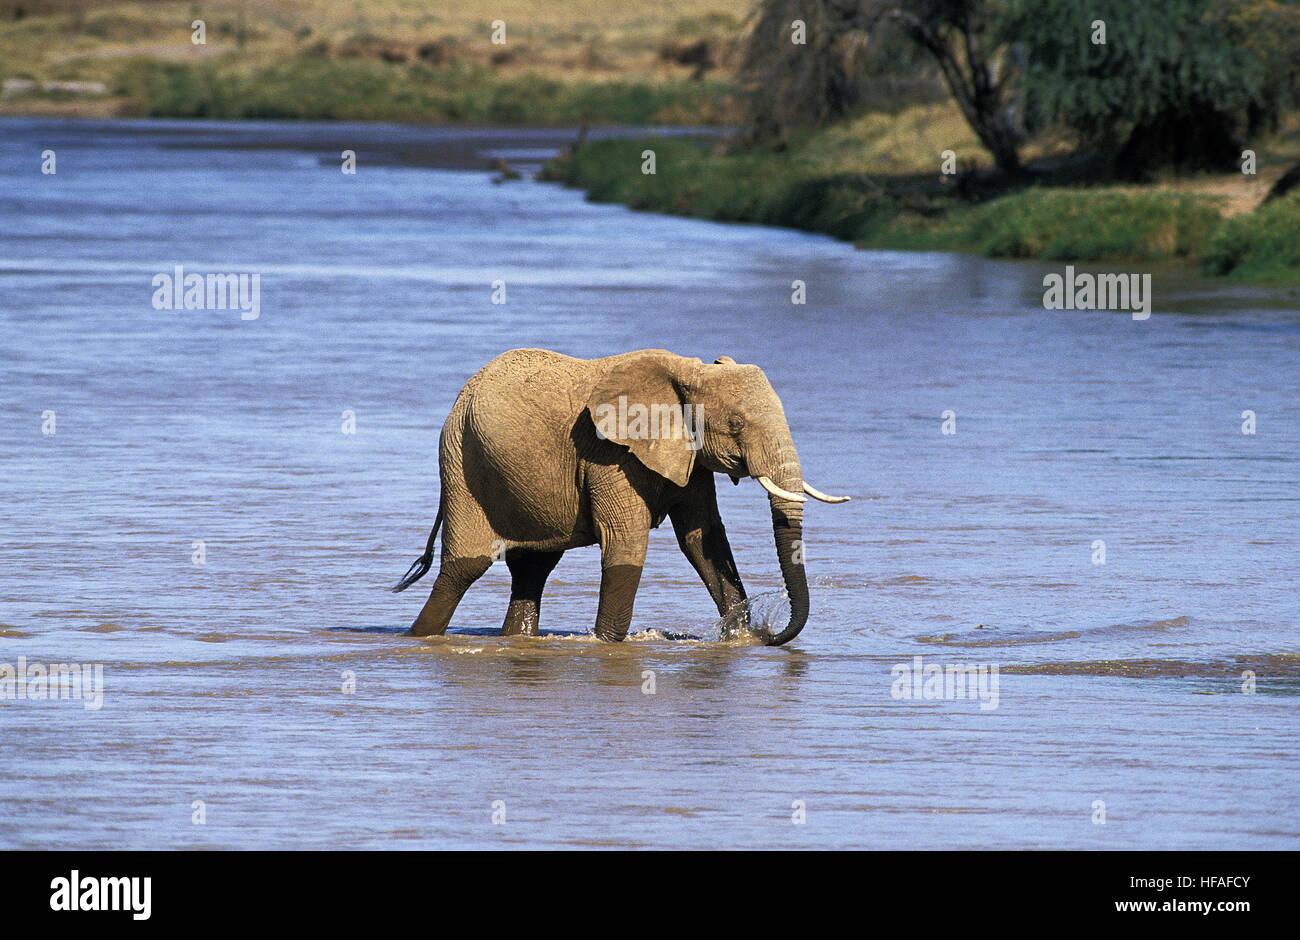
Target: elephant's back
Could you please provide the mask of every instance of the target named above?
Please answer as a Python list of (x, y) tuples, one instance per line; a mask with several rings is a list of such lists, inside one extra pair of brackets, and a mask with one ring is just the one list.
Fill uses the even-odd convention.
[(480, 369), (474, 378), (489, 381), (521, 381), (540, 372), (556, 375), (587, 366), (590, 362), (550, 350), (535, 348), (518, 348), (501, 353), (491, 360)]
[(551, 427), (567, 436), (579, 411), (583, 408), (595, 381), (591, 376), (591, 362), (547, 350), (526, 348), (506, 351), (487, 363), (467, 384), (461, 395), (471, 424), (486, 437), (516, 434), (520, 422), (525, 422), (537, 432)]

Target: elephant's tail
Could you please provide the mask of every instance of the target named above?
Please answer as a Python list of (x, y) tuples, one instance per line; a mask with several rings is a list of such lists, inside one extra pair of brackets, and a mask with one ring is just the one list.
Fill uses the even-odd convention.
[(435, 540), (442, 521), (442, 509), (440, 505), (427, 543), (425, 553), (413, 563), (401, 580), (390, 590), (394, 592), (401, 592), (424, 576), (431, 569)]

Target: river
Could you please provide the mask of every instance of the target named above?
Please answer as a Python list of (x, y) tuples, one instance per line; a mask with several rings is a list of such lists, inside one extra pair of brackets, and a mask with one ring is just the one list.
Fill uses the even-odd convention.
[[(935, 253), (866, 252), (821, 236), (636, 213), (532, 180), (494, 184), (485, 157), (535, 162), (572, 134), (322, 125), (0, 120), (0, 663), (102, 665), (101, 699), (0, 698), (0, 848), (491, 848), (1300, 848), (1300, 592), (1300, 296), (1152, 267), (1152, 315), (1043, 308), (1043, 276), (1065, 266)], [(547, 588), (541, 638), (498, 638), (510, 583), (498, 565), (468, 592), (445, 639), (402, 637), (430, 586), (387, 592), (423, 548), (437, 503), (437, 432), (462, 383), (498, 352), (531, 345), (587, 358), (650, 347), (760, 364), (782, 398), (808, 480), (853, 502), (807, 505), (805, 534), (812, 612), (806, 630), (786, 648), (719, 640), (712, 604), (666, 526), (653, 532), (629, 641), (609, 646), (590, 637), (600, 565), (596, 548), (567, 553)], [(781, 608), (767, 499), (754, 481), (718, 490), (739, 569), (760, 611)], [(259, 274), (258, 311), (155, 308), (153, 277), (182, 269)], [(984, 697), (930, 697), (908, 677), (925, 666), (981, 666)], [(341, 150), (357, 152), (356, 174), (341, 172)]]

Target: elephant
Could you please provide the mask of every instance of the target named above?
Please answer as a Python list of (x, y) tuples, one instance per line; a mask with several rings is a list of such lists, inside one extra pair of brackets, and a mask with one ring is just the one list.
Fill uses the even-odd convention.
[(407, 635), (443, 635), (464, 592), (503, 554), (513, 582), (502, 635), (537, 635), (544, 583), (566, 550), (596, 544), (601, 550), (601, 581), (594, 633), (599, 640), (620, 641), (627, 635), (646, 554), (649, 531), (670, 517), (681, 550), (697, 572), (722, 616), (744, 608), (746, 596), (718, 510), (714, 474), (755, 478), (768, 493), (779, 563), (792, 611), (785, 627), (760, 633), (768, 645), (782, 645), (801, 633), (810, 607), (801, 547), (804, 494), (832, 504), (849, 499), (824, 494), (805, 481), (780, 400), (761, 368), (723, 357), (710, 364), (663, 350), (643, 350), (586, 361), (543, 349), (516, 349), (501, 354), (478, 371), (461, 390), (440, 433), (440, 503), (425, 551), (392, 590), (403, 591), (430, 570), (439, 527), (443, 527), (440, 567), (430, 595)]

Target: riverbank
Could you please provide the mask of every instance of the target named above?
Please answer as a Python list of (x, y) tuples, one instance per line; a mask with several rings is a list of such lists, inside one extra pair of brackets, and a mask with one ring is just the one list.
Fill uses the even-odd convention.
[(55, 116), (374, 121), (420, 124), (516, 124), (523, 126), (686, 124), (720, 125), (736, 120), (734, 96), (730, 87), (720, 82), (679, 80), (635, 81), (546, 76), (535, 72), (499, 73), (481, 66), (460, 63), (442, 66), (360, 61), (339, 61), (303, 54), (278, 63), (178, 63), (139, 59), (120, 66), (106, 82), (24, 84), (27, 80), (8, 81), (2, 114), (17, 116)]
[[(1142, 186), (1089, 181), (1089, 168), (1070, 155), (1068, 140), (1038, 144), (1035, 175), (1026, 182), (1007, 182), (977, 170), (978, 146), (945, 106), (925, 106), (891, 116), (874, 115), (823, 131), (784, 151), (727, 152), (714, 143), (651, 138), (598, 141), (548, 162), (541, 178), (585, 189), (592, 201), (624, 203), (632, 208), (713, 220), (767, 224), (832, 235), (864, 248), (962, 251), (996, 257), (1108, 263), (1183, 262), (1205, 272), (1247, 282), (1300, 285), (1300, 191), (1265, 203), (1269, 188), (1295, 160), (1300, 144), (1300, 129), (1293, 125), (1260, 146), (1260, 173), (1172, 177)], [(957, 174), (938, 173), (943, 149), (953, 149)], [(642, 173), (644, 151), (655, 151), (655, 173)]]
[(533, 0), (501, 0), (488, 15), (472, 0), (446, 0), (434, 9), (397, 0), (373, 0), (362, 8), (309, 0), (250, 10), (235, 0), (213, 0), (199, 8), (187, 3), (108, 3), (91, 10), (53, 0), (17, 4), (0, 0), (0, 114), (25, 116), (178, 117), (384, 121), (416, 123), (619, 124), (725, 124), (737, 121), (738, 107), (729, 69), (749, 0), (714, 0), (684, 16), (670, 0), (606, 4), (599, 21), (583, 22), (557, 5)]
[[(714, 141), (602, 139), (615, 128), (736, 126), (742, 115), (734, 70), (751, 0), (711, 0), (684, 16), (671, 0), (611, 3), (596, 23), (577, 20), (556, 5), (532, 0), (502, 0), (489, 19), (472, 0), (447, 0), (434, 12), (396, 0), (376, 0), (361, 11), (318, 0), (276, 5), (253, 16), (237, 0), (213, 0), (198, 13), (188, 3), (109, 3), (88, 12), (58, 0), (19, 4), (0, 0), (0, 115), (125, 118), (387, 122), (411, 125), (506, 125), (522, 129), (592, 127), (589, 144), (548, 167), (545, 177), (587, 190), (593, 199), (698, 218), (754, 222), (829, 234), (869, 248), (949, 250), (1003, 257), (1130, 263), (1177, 261), (1246, 282), (1300, 284), (1300, 196), (1262, 204), (1271, 184), (1300, 160), (1300, 120), (1252, 146), (1257, 155), (1259, 174), (1172, 178), (1141, 186), (1109, 184), (1075, 155), (1072, 141), (1050, 136), (1023, 148), (1035, 178), (1012, 185), (988, 176), (988, 156), (952, 103), (918, 105), (832, 125), (783, 149), (725, 153)], [(658, 154), (655, 175), (641, 174), (641, 154), (648, 146)], [(950, 150), (954, 173), (940, 174), (941, 155)], [(405, 152), (380, 158), (423, 161)]]

